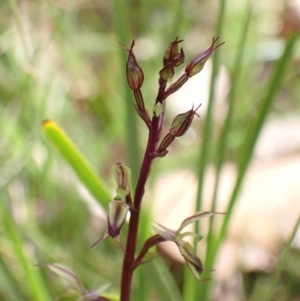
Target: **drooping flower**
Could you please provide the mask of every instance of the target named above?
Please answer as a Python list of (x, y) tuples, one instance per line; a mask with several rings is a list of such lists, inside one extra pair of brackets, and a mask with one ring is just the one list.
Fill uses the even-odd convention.
[(156, 222), (157, 227), (155, 227), (155, 231), (162, 237), (167, 241), (173, 241), (178, 247), (181, 254), (185, 260), (187, 265), (195, 277), (199, 282), (207, 281), (200, 278), (201, 273), (204, 269), (202, 263), (200, 259), (197, 255), (190, 243), (184, 240), (184, 237), (189, 236), (193, 236), (199, 242), (203, 237), (193, 232), (182, 232), (183, 229), (189, 225), (199, 220), (204, 217), (208, 217), (217, 214), (223, 214), (225, 213), (211, 212), (204, 212), (202, 213), (197, 213), (188, 218), (185, 219), (177, 230), (172, 230), (157, 223)]
[(114, 239), (116, 237), (119, 244), (124, 253), (126, 253), (121, 243), (120, 238), (120, 231), (126, 219), (131, 203), (126, 201), (126, 197), (131, 194), (130, 193), (131, 170), (126, 166), (121, 163), (116, 163), (118, 164), (113, 165), (113, 171), (117, 186), (116, 191), (116, 195), (113, 201), (109, 203), (107, 218), (108, 228), (104, 233), (92, 246), (92, 247), (102, 241), (107, 237), (110, 236)]
[(123, 252), (125, 253), (125, 251), (121, 243), (120, 236), (120, 231), (125, 221), (130, 207), (125, 201), (126, 200), (117, 199), (113, 199), (115, 200), (109, 203), (108, 216), (108, 227), (104, 234), (91, 246), (93, 247), (97, 244), (105, 239), (106, 237), (111, 236), (112, 238), (116, 237), (119, 244)]

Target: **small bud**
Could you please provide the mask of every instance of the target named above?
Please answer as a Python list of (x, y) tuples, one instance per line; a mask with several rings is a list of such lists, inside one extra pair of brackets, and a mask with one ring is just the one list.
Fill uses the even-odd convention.
[(113, 171), (114, 175), (117, 185), (117, 189), (116, 191), (117, 195), (120, 199), (124, 199), (130, 191), (131, 171), (130, 169), (121, 163), (116, 163), (118, 164), (113, 165)]
[(201, 105), (201, 104), (194, 110), (193, 108), (189, 111), (185, 113), (177, 115), (173, 121), (169, 133), (174, 136), (177, 137), (184, 135), (189, 128), (195, 115), (199, 116), (196, 112)]
[(170, 60), (171, 62), (178, 53), (178, 44), (182, 42), (184, 40), (178, 40), (178, 37), (176, 37), (176, 39), (169, 45), (167, 50), (166, 51), (164, 55), (164, 60), (163, 58), (164, 67)]
[(203, 68), (205, 63), (214, 51), (219, 47), (225, 43), (225, 42), (222, 43), (216, 46), (215, 45), (215, 44), (219, 38), (213, 38), (211, 46), (205, 51), (196, 56), (187, 66), (185, 70), (186, 74), (190, 77), (194, 76), (195, 75), (200, 72)]
[(126, 68), (126, 72), (128, 84), (132, 90), (140, 89), (143, 83), (144, 79), (143, 71), (142, 70), (138, 64), (134, 55), (132, 51), (134, 44), (135, 44), (133, 39), (130, 49), (126, 48), (125, 46), (121, 44), (124, 49), (128, 51), (128, 58)]
[(121, 228), (125, 221), (127, 214), (129, 210), (129, 205), (124, 202), (125, 201), (115, 199), (114, 201), (109, 203), (108, 216), (108, 234), (112, 237), (120, 236), (119, 235)]

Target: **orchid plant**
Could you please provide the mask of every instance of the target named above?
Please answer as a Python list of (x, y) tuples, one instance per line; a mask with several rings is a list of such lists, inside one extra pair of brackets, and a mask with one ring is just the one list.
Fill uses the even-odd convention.
[[(169, 229), (157, 222), (154, 228), (157, 233), (145, 241), (138, 255), (136, 249), (141, 208), (145, 187), (153, 161), (168, 154), (168, 148), (175, 139), (184, 135), (190, 127), (195, 115), (199, 117), (197, 111), (201, 105), (190, 110), (175, 117), (167, 134), (162, 137), (166, 114), (166, 101), (169, 96), (177, 91), (193, 76), (200, 72), (213, 52), (224, 43), (217, 44), (218, 38), (213, 38), (211, 46), (206, 50), (194, 57), (186, 67), (184, 73), (172, 84), (168, 86), (174, 75), (176, 67), (184, 63), (185, 54), (182, 48), (179, 49), (179, 45), (182, 41), (177, 38), (168, 46), (163, 58), (163, 67), (159, 72), (158, 91), (151, 114), (145, 106), (141, 89), (144, 81), (144, 74), (133, 53), (134, 40), (129, 48), (122, 46), (129, 53), (126, 68), (126, 75), (128, 84), (134, 95), (135, 100), (134, 107), (137, 113), (148, 129), (148, 140), (137, 183), (133, 192), (131, 188), (131, 169), (122, 163), (118, 163), (113, 166), (113, 171), (116, 182), (116, 195), (108, 206), (107, 222), (108, 226), (105, 232), (93, 246), (102, 241), (109, 236), (116, 238), (124, 254), (121, 285), (120, 301), (130, 301), (133, 274), (137, 267), (147, 261), (146, 256), (150, 248), (166, 241), (170, 241), (175, 243), (189, 268), (195, 277), (197, 281), (201, 282), (209, 279), (201, 279), (200, 275), (204, 268), (200, 259), (191, 245), (185, 238), (191, 235), (198, 242), (202, 237), (192, 232), (183, 232), (184, 228), (204, 217), (208, 217), (214, 214), (224, 214), (215, 212), (199, 212), (183, 220), (180, 226), (176, 231)], [(85, 291), (76, 276), (66, 268), (55, 265), (46, 265), (51, 269), (70, 278), (76, 285), (81, 292), (84, 299), (89, 300), (109, 300), (108, 298), (97, 294), (98, 290), (91, 293)], [(124, 248), (120, 238), (120, 232), (129, 212), (130, 213), (126, 247)]]
[(121, 164), (117, 164), (114, 169), (117, 186), (117, 191), (121, 191), (110, 204), (108, 214), (108, 229), (100, 241), (108, 235), (115, 237), (115, 235), (120, 243), (119, 233), (129, 210), (130, 212), (130, 218), (126, 249), (124, 255), (121, 290), (121, 301), (129, 301), (130, 299), (132, 277), (135, 269), (141, 263), (149, 248), (154, 246), (161, 242), (170, 240), (175, 242), (189, 267), (195, 276), (197, 280), (202, 281), (197, 274), (202, 272), (203, 268), (201, 261), (197, 256), (190, 244), (183, 239), (188, 233), (181, 233), (182, 229), (189, 224), (205, 216), (215, 214), (212, 212), (198, 213), (184, 220), (179, 229), (175, 232), (160, 225), (157, 229), (157, 234), (147, 240), (144, 245), (140, 254), (135, 258), (137, 236), (141, 205), (147, 180), (153, 160), (158, 157), (163, 157), (169, 153), (167, 149), (176, 137), (184, 135), (188, 130), (199, 107), (193, 108), (187, 112), (176, 116), (172, 123), (169, 133), (161, 140), (162, 131), (165, 123), (166, 105), (166, 99), (182, 87), (187, 81), (191, 77), (200, 72), (203, 68), (205, 63), (214, 51), (224, 43), (216, 45), (218, 38), (214, 38), (210, 47), (205, 51), (196, 56), (186, 67), (183, 75), (174, 83), (167, 88), (168, 81), (174, 76), (175, 68), (184, 63), (184, 52), (182, 48), (179, 49), (179, 43), (183, 41), (176, 39), (168, 46), (163, 58), (163, 67), (159, 72), (159, 87), (152, 114), (152, 120), (148, 111), (145, 107), (141, 90), (144, 79), (144, 74), (133, 53), (134, 40), (129, 49), (123, 46), (128, 52), (128, 57), (126, 69), (127, 80), (129, 86), (133, 91), (135, 102), (134, 106), (137, 113), (145, 123), (149, 131), (148, 141), (137, 185), (136, 185), (133, 202), (131, 198), (130, 181), (130, 172), (129, 168)]

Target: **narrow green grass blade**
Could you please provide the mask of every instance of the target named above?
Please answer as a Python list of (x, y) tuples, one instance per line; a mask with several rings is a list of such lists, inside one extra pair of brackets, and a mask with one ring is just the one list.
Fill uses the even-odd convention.
[(173, 24), (170, 37), (171, 39), (176, 37), (180, 35), (180, 30), (183, 18), (182, 17), (183, 6), (184, 0), (178, 0), (176, 4), (176, 8), (174, 9), (173, 20), (172, 22)]
[(6, 233), (10, 240), (12, 244), (13, 250), (18, 262), (19, 266), (21, 267), (24, 274), (24, 281), (27, 282), (23, 284), (28, 288), (28, 292), (30, 295), (30, 300), (39, 301), (46, 301), (51, 300), (49, 293), (46, 288), (39, 273), (38, 269), (34, 267), (35, 262), (32, 262), (24, 251), (24, 249), (18, 229), (10, 213), (7, 209), (5, 204), (3, 200), (0, 200), (0, 210), (6, 231)]
[(183, 296), (183, 300), (196, 300), (195, 297), (195, 292), (196, 288), (195, 287), (197, 284), (200, 285), (195, 279), (190, 270), (187, 266), (186, 266), (184, 270), (184, 283)]
[(177, 301), (181, 301), (183, 300), (176, 284), (175, 283), (173, 278), (166, 266), (164, 262), (159, 258), (158, 258), (149, 264), (149, 270), (155, 282), (155, 285), (157, 289), (158, 294), (160, 297), (159, 301), (160, 300)]
[[(300, 216), (299, 216), (297, 221), (296, 222), (290, 237), (288, 241), (285, 249), (280, 260), (279, 261), (277, 265), (276, 271), (274, 273), (272, 277), (272, 281), (271, 281), (270, 285), (266, 291), (268, 295), (265, 295), (263, 300), (266, 301), (271, 301), (276, 291), (275, 289), (277, 284), (278, 284), (279, 279), (285, 265), (287, 255), (289, 254), (291, 247), (293, 241), (296, 235), (298, 229), (300, 225)], [(251, 301), (260, 300), (260, 296), (256, 295), (255, 290), (249, 301)]]
[(111, 201), (109, 193), (107, 191), (103, 182), (95, 172), (84, 157), (73, 143), (56, 123), (52, 121), (45, 121), (42, 126), (45, 136), (52, 146), (54, 146), (59, 153), (62, 157), (71, 167), (73, 169), (80, 180), (101, 205), (106, 208), (107, 204)]
[[(201, 212), (204, 175), (207, 164), (207, 160), (211, 137), (212, 117), (214, 105), (215, 89), (216, 79), (219, 67), (219, 51), (216, 51), (213, 55), (213, 65), (211, 79), (209, 94), (209, 99), (203, 131), (203, 141), (200, 149), (199, 150), (199, 160), (197, 173), (198, 181), (197, 201), (196, 206), (195, 212)], [(224, 18), (225, 12), (225, 0), (221, 0), (217, 26), (216, 27), (216, 32), (215, 36), (218, 37), (222, 34), (222, 26)], [(195, 228), (197, 233), (199, 233), (199, 226), (196, 222)]]
[[(219, 51), (216, 51), (213, 56), (213, 64), (212, 71), (209, 94), (209, 99), (205, 122), (203, 130), (202, 140), (202, 144), (199, 150), (199, 159), (197, 173), (198, 183), (198, 187), (196, 201), (196, 205), (195, 212), (201, 211), (202, 205), (202, 197), (203, 191), (204, 175), (208, 162), (208, 153), (210, 146), (211, 135), (212, 125), (213, 120), (212, 120), (214, 104), (215, 90), (216, 80), (219, 67)], [(206, 289), (207, 285), (203, 282), (200, 286), (193, 278), (192, 275), (187, 274), (189, 275), (185, 281), (187, 285), (184, 290), (189, 292), (184, 292), (184, 297), (187, 293), (189, 296), (193, 296), (193, 300), (205, 300), (204, 297), (206, 294)], [(220, 0), (219, 5), (219, 9), (217, 22), (216, 26), (215, 37), (220, 37), (222, 33), (222, 28), (224, 21), (226, 4), (226, 0)], [(195, 225), (195, 232), (199, 234), (199, 221)], [(195, 248), (197, 247), (195, 244)]]
[[(228, 111), (220, 136), (219, 135), (218, 153), (216, 165), (216, 176), (215, 180), (211, 211), (216, 211), (216, 206), (220, 177), (221, 168), (225, 161), (226, 151), (227, 151), (228, 137), (231, 127), (232, 120), (235, 107), (236, 103), (236, 93), (239, 82), (239, 76), (242, 70), (242, 63), (250, 21), (251, 19), (252, 11), (253, 11), (251, 2), (249, 1), (247, 6), (243, 24), (237, 48), (233, 70), (232, 75), (232, 85), (229, 97), (230, 101)], [(215, 249), (213, 242), (217, 242), (213, 238), (214, 227), (213, 229), (214, 215), (210, 220), (209, 233), (207, 237), (207, 245), (205, 265), (206, 267), (210, 267), (212, 263), (210, 257), (212, 249)]]
[(1, 278), (0, 284), (0, 288), (1, 296), (6, 299), (4, 300), (17, 301), (26, 301), (27, 299), (23, 295), (20, 290), (18, 286), (10, 272), (4, 263), (1, 257), (0, 258), (0, 280)]
[[(230, 101), (228, 111), (225, 122), (220, 135), (219, 140), (218, 154), (216, 168), (217, 166), (217, 173), (215, 182), (214, 186), (214, 190), (212, 206), (211, 211), (215, 211), (216, 207), (216, 199), (219, 185), (220, 171), (225, 159), (226, 152), (228, 140), (228, 133), (229, 135), (236, 99), (236, 92), (238, 85), (239, 79), (239, 75), (242, 70), (242, 61), (243, 55), (245, 48), (247, 35), (251, 17), (252, 13), (252, 8), (250, 2), (246, 10), (245, 22), (243, 26), (237, 48), (237, 53), (235, 57), (235, 61), (233, 70), (232, 85), (229, 97)], [(212, 217), (211, 220), (212, 222), (214, 217)]]
[(261, 106), (259, 110), (259, 114), (253, 128), (249, 132), (246, 136), (244, 151), (239, 167), (237, 180), (229, 203), (219, 237), (218, 246), (224, 238), (226, 234), (231, 215), (246, 172), (253, 153), (254, 147), (260, 132), (266, 119), (267, 115), (271, 108), (276, 95), (280, 88), (289, 63), (292, 58), (293, 50), (297, 39), (297, 35), (293, 35), (287, 42), (283, 55), (277, 63), (267, 89), (266, 88), (266, 93), (261, 102)]

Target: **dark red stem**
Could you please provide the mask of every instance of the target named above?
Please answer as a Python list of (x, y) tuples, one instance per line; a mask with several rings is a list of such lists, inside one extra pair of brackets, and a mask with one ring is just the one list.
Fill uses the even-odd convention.
[[(158, 117), (153, 115), (150, 129), (149, 134), (148, 141), (140, 171), (139, 177), (135, 191), (134, 200), (134, 209), (136, 210), (131, 210), (131, 214), (127, 238), (126, 253), (124, 257), (123, 264), (121, 283), (121, 294), (120, 301), (130, 301), (131, 288), (133, 272), (134, 268), (134, 257), (135, 253), (139, 222), (140, 211), (142, 199), (144, 195), (145, 187), (146, 182), (151, 169), (152, 162), (154, 158), (150, 155), (155, 152), (158, 138), (159, 128), (159, 121), (162, 116)], [(162, 102), (167, 82), (160, 78), (159, 81), (159, 91), (155, 102)]]

